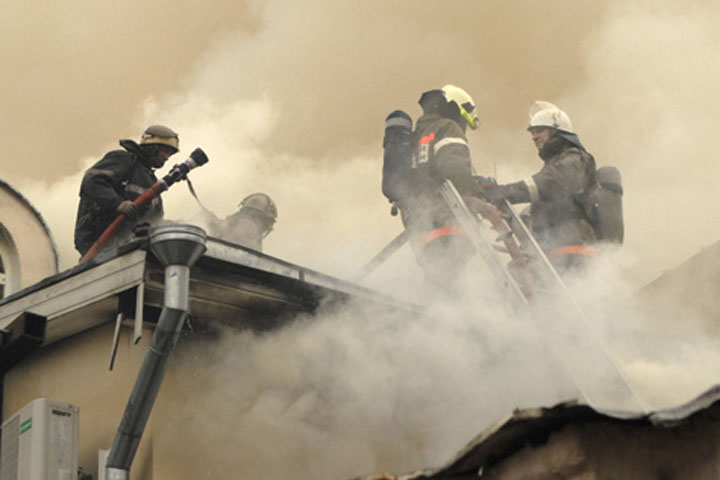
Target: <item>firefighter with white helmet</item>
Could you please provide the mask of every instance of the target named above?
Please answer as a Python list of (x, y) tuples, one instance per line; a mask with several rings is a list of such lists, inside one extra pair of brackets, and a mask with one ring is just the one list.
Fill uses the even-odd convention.
[(129, 139), (119, 140), (121, 149), (111, 151), (85, 172), (80, 189), (80, 197), (75, 228), (75, 247), (83, 256), (120, 213), (130, 220), (124, 232), (113, 239), (117, 242), (128, 236), (131, 227), (136, 223), (154, 223), (163, 218), (163, 206), (160, 196), (153, 199), (151, 203), (139, 210), (133, 201), (158, 180), (152, 170), (162, 167), (171, 156), (179, 151), (179, 135), (171, 129), (162, 125), (151, 125), (142, 133), (139, 144)]
[(592, 185), (596, 183), (594, 158), (585, 149), (573, 129), (570, 117), (551, 102), (537, 101), (530, 106), (528, 130), (544, 164), (539, 172), (522, 181), (505, 185), (484, 185), (483, 190), (489, 201), (497, 203), (503, 199), (516, 203), (531, 202), (531, 231), (550, 260), (561, 273), (587, 263), (588, 259), (597, 255), (593, 247), (596, 237), (587, 213), (585, 199)]
[(263, 247), (262, 243), (264, 238), (273, 230), (278, 214), (277, 206), (270, 196), (264, 193), (254, 193), (247, 196), (240, 202), (238, 211), (221, 220), (208, 212), (209, 229), (213, 235), (251, 249), (262, 252)]
[(394, 111), (386, 120), (385, 152), (383, 170), (383, 192), (394, 205), (400, 208), (404, 225), (408, 233), (411, 246), (429, 284), (445, 291), (454, 291), (467, 262), (474, 253), (474, 248), (452, 213), (437, 193), (438, 187), (446, 180), (451, 180), (462, 195), (478, 195), (481, 190), (474, 180), (469, 148), (465, 134), (467, 127), (477, 129), (479, 124), (476, 106), (471, 96), (464, 90), (453, 85), (447, 85), (440, 89), (424, 92), (419, 100), (423, 113), (412, 131), (412, 119), (403, 111)]

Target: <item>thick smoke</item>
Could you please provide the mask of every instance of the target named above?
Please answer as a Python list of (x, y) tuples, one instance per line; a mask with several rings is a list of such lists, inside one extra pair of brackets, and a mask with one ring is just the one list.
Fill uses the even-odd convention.
[[(97, 8), (85, 4), (79, 17), (64, 9), (36, 12), (16, 11), (13, 23), (1, 31), (14, 41), (2, 42), (7, 68), (1, 135), (10, 161), (4, 163), (1, 176), (27, 194), (46, 216), (58, 239), (65, 267), (76, 260), (70, 241), (80, 171), (123, 137), (136, 137), (146, 124), (164, 122), (180, 131), (184, 155), (198, 144), (208, 151), (212, 162), (194, 175), (202, 199), (216, 212), (227, 215), (248, 192), (265, 190), (277, 199), (281, 216), (276, 230), (268, 240), (268, 252), (334, 273), (356, 270), (362, 256), (369, 258), (400, 230), (399, 221), (389, 217), (378, 187), (383, 117), (394, 108), (402, 108), (418, 117), (417, 99), (423, 90), (451, 82), (463, 86), (476, 97), (482, 124), (478, 132), (469, 132), (476, 170), (484, 175), (496, 172), (500, 181), (512, 181), (534, 172), (541, 166), (524, 129), (528, 104), (535, 99), (553, 100), (569, 113), (581, 138), (600, 164), (618, 165), (624, 177), (627, 229), (626, 272), (635, 286), (641, 285), (718, 237), (718, 222), (711, 221), (718, 195), (713, 182), (717, 102), (712, 88), (719, 76), (712, 6), (699, 3), (680, 9), (670, 6), (588, 2), (557, 2), (541, 12), (524, 4), (478, 5), (422, 3), (409, 12), (405, 4), (389, 2), (379, 5), (318, 2), (311, 5), (277, 1), (218, 8), (223, 18), (183, 7), (146, 7), (130, 21), (117, 10), (102, 13), (112, 28), (102, 29)], [(195, 207), (181, 185), (167, 199), (168, 216), (179, 218)], [(184, 35), (146, 20), (167, 14), (192, 29), (193, 36)], [(33, 47), (19, 42), (19, 25), (35, 30)], [(35, 62), (23, 62), (31, 48)], [(51, 26), (40, 20), (58, 17)]]
[(61, 176), (73, 173), (81, 167), (81, 159), (87, 156), (95, 157), (118, 138), (138, 135), (137, 117), (138, 107), (146, 97), (177, 90), (190, 69), (224, 31), (253, 32), (259, 20), (245, 1), (215, 1), (212, 8), (200, 8), (193, 2), (188, 0), (147, 2), (136, 0), (119, 3), (99, 4), (90, 0), (74, 0), (63, 4), (48, 4), (32, 1), (20, 4), (2, 1), (3, 14), (0, 18), (0, 55), (4, 71), (0, 79), (0, 136), (5, 157), (0, 174), (4, 179), (18, 185), (30, 179), (41, 179), (53, 185)]
[[(679, 325), (676, 309), (660, 315), (633, 299), (632, 291), (720, 237), (716, 160), (720, 41), (714, 23), (719, 7), (709, 2), (688, 3), (562, 1), (537, 7), (526, 2), (332, 2), (215, 2), (201, 10), (186, 2), (109, 6), (77, 1), (73, 8), (12, 6), (0, 19), (0, 49), (4, 63), (0, 133), (6, 153), (0, 176), (25, 194), (41, 211), (58, 239), (64, 268), (75, 264), (72, 233), (81, 172), (123, 137), (136, 137), (148, 123), (166, 123), (181, 133), (181, 160), (198, 145), (206, 149), (211, 163), (190, 174), (202, 202), (221, 217), (233, 212), (242, 197), (257, 190), (270, 194), (279, 206), (279, 222), (264, 246), (269, 254), (339, 276), (349, 277), (402, 229), (380, 192), (381, 141), (384, 115), (399, 107), (418, 117), (420, 92), (452, 82), (470, 91), (478, 104), (481, 127), (468, 133), (476, 170), (510, 183), (535, 172), (542, 166), (525, 130), (528, 104), (537, 99), (552, 101), (568, 112), (583, 142), (600, 165), (616, 165), (623, 174), (627, 241), (613, 264), (573, 288), (587, 315), (587, 343), (607, 353), (643, 401), (652, 409), (677, 404), (713, 383), (717, 346)], [(462, 312), (444, 309), (421, 319), (371, 314), (353, 309), (331, 312), (264, 337), (228, 332), (214, 350), (188, 348), (178, 359), (184, 367), (195, 361), (208, 395), (194, 400), (213, 414), (214, 424), (189, 425), (212, 438), (206, 453), (222, 468), (229, 458), (239, 458), (248, 478), (340, 478), (383, 470), (403, 471), (441, 463), (480, 430), (517, 407), (545, 405), (579, 395), (571, 372), (557, 376), (562, 360), (544, 362), (546, 341), (533, 323), (506, 317), (486, 284)], [(412, 297), (420, 273), (407, 247), (366, 281), (385, 292)], [(167, 218), (202, 222), (200, 210), (181, 183), (165, 195)], [(556, 355), (583, 368), (583, 357), (565, 348)], [(170, 443), (175, 423), (155, 440)]]
[[(163, 476), (176, 476), (175, 467), (194, 478), (219, 478), (229, 470), (244, 478), (346, 478), (382, 471), (400, 472), (443, 463), (484, 427), (509, 413), (509, 405), (529, 407), (577, 397), (577, 390), (552, 361), (535, 361), (544, 354), (535, 335), (528, 335), (527, 325), (510, 322), (485, 322), (482, 318), (507, 318), (501, 310), (485, 308), (476, 314), (440, 306), (426, 316), (406, 315), (348, 304), (338, 311), (327, 311), (270, 334), (226, 331), (219, 342), (196, 341), (181, 345), (175, 363), (179, 375), (172, 375), (173, 391), (182, 393), (161, 399), (177, 421), (170, 420), (154, 433), (154, 442), (179, 456), (205, 458), (193, 466), (179, 461), (176, 466), (164, 464)], [(187, 442), (187, 438), (204, 438), (202, 444)], [(193, 411), (207, 412), (194, 416)]]
[(162, 477), (222, 478), (229, 471), (242, 478), (349, 478), (377, 472), (404, 472), (443, 465), (475, 436), (510, 414), (513, 409), (552, 405), (578, 398), (603, 411), (645, 412), (683, 403), (718, 381), (718, 343), (678, 325), (676, 319), (651, 315), (630, 296), (624, 295), (621, 278), (611, 261), (569, 284), (586, 317), (546, 315), (549, 305), (541, 305), (536, 315), (523, 319), (508, 315), (498, 301), (499, 294), (487, 279), (469, 277), (467, 296), (454, 304), (430, 304), (426, 315), (409, 315), (360, 304), (328, 307), (312, 317), (304, 317), (276, 332), (259, 334), (219, 326), (222, 335), (197, 336), (179, 346), (164, 395), (160, 399), (164, 411), (172, 412), (155, 425), (153, 441), (160, 452), (171, 452), (177, 458), (203, 458), (203, 462), (159, 462)]

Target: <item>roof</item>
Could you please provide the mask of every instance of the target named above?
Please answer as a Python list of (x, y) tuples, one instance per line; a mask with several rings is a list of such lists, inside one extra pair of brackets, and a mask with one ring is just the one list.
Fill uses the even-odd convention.
[(708, 411), (716, 417), (720, 412), (720, 385), (716, 385), (697, 397), (682, 405), (641, 415), (629, 414), (621, 418), (597, 411), (591, 407), (574, 401), (564, 402), (549, 408), (539, 408), (516, 410), (509, 416), (489, 428), (474, 439), (449, 462), (440, 468), (420, 471), (404, 475), (365, 476), (363, 480), (428, 480), (450, 478), (467, 478), (462, 475), (469, 475), (474, 478), (481, 469), (502, 461), (527, 445), (544, 443), (551, 434), (569, 424), (583, 422), (600, 421), (632, 425), (644, 425), (665, 428), (671, 428), (684, 423), (697, 414)]
[[(230, 323), (244, 328), (269, 329), (282, 324), (301, 312), (311, 312), (321, 304), (352, 299), (388, 308), (420, 312), (420, 308), (374, 291), (210, 236), (206, 243), (207, 251), (190, 270), (190, 312), (193, 317)], [(118, 311), (118, 299), (130, 292), (135, 300), (135, 292), (141, 287), (146, 322), (153, 323), (152, 312), (162, 309), (164, 286), (164, 270), (157, 259), (147, 251), (147, 240), (140, 239), (113, 249), (106, 250), (89, 261), (53, 276), (0, 300), (0, 329), (4, 329), (20, 315), (26, 312), (47, 317), (45, 345), (114, 319)]]
[(664, 272), (657, 278), (643, 287), (638, 293), (640, 297), (652, 305), (657, 311), (662, 312), (669, 305), (684, 305), (686, 321), (694, 322), (699, 328), (720, 332), (718, 328), (720, 317), (720, 297), (718, 293), (720, 289), (720, 240), (700, 250), (690, 258), (677, 266)]

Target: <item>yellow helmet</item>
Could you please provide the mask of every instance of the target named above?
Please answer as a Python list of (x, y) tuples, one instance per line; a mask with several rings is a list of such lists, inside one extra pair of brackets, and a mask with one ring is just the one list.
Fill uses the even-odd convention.
[(179, 149), (179, 138), (178, 134), (166, 126), (160, 125), (151, 125), (143, 133), (141, 137), (141, 144), (152, 145), (165, 145), (173, 148), (176, 153)]
[(446, 85), (441, 89), (448, 103), (454, 102), (458, 108), (461, 116), (466, 120), (471, 129), (477, 129), (479, 124), (475, 103), (472, 98), (467, 92), (460, 88), (452, 85)]

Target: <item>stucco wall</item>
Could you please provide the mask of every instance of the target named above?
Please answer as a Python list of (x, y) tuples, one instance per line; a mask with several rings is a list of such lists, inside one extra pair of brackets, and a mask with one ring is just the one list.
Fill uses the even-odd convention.
[(57, 253), (52, 239), (46, 230), (45, 226), (32, 206), (8, 185), (0, 181), (0, 253), (11, 277), (7, 280), (9, 288), (5, 291), (5, 296), (12, 292), (33, 284), (57, 272)]
[[(151, 331), (145, 330), (141, 341), (136, 345), (132, 345), (132, 328), (123, 327), (113, 371), (108, 370), (109, 360), (114, 329), (114, 324), (110, 318), (108, 323), (40, 349), (5, 375), (4, 380), (3, 418), (7, 418), (33, 399), (43, 397), (70, 403), (79, 407), (79, 465), (96, 479), (98, 450), (110, 448), (150, 340)], [(132, 470), (132, 480), (152, 479), (152, 432), (153, 416), (151, 416), (146, 432), (142, 439)]]

